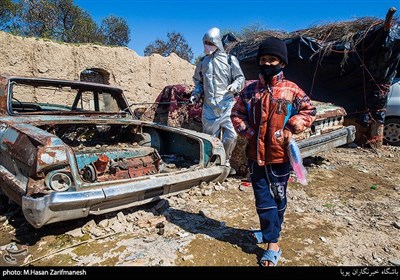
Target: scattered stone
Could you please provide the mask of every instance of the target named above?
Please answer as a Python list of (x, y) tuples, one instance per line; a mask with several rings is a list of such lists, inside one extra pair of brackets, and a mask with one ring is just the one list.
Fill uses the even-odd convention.
[(241, 182), (239, 186), (239, 190), (242, 191), (247, 191), (252, 189), (252, 186), (250, 182)]
[(103, 220), (101, 220), (98, 224), (99, 227), (103, 228), (107, 228), (109, 224), (109, 220), (105, 219)]
[(182, 257), (183, 260), (186, 261), (193, 260), (194, 258), (195, 257), (191, 254), (192, 255), (187, 255)]
[(122, 224), (118, 222), (116, 223), (114, 223), (111, 227), (112, 230), (117, 233), (124, 232), (126, 227)]
[(339, 216), (346, 216), (346, 214), (338, 211), (336, 211), (335, 210), (334, 215)]
[(206, 190), (202, 190), (202, 192), (201, 192), (203, 196), (210, 196), (212, 194), (212, 190), (204, 189)]
[(155, 241), (156, 241), (156, 237), (153, 237), (149, 236), (145, 238), (144, 237), (143, 242), (147, 243), (151, 243)]
[(182, 232), (177, 232), (177, 235), (182, 238), (189, 236), (189, 233), (188, 232), (184, 232), (180, 231)]
[(215, 191), (220, 191), (225, 189), (225, 187), (218, 183), (218, 184), (215, 185), (214, 188)]
[(304, 242), (305, 243), (309, 245), (314, 243), (312, 239), (305, 239)]
[(157, 223), (155, 227), (158, 228), (164, 228), (165, 226), (166, 225), (162, 222), (158, 223)]
[(139, 228), (146, 228), (150, 227), (150, 224), (147, 222), (149, 221), (141, 220), (137, 222), (139, 223), (137, 224)]
[(316, 212), (322, 212), (325, 210), (321, 207), (317, 206), (314, 208)]
[(319, 237), (322, 242), (327, 243), (328, 243), (328, 241), (325, 237), (321, 236)]
[(157, 224), (166, 222), (166, 218), (163, 216), (159, 216), (148, 220), (148, 224), (149, 223), (151, 227), (155, 227)]
[(95, 237), (99, 237), (103, 235), (104, 235), (103, 230), (102, 230), (98, 228), (91, 228), (90, 233), (90, 235)]
[(400, 259), (395, 259), (397, 260), (389, 260), (390, 263), (396, 266), (400, 266)]
[(127, 223), (126, 217), (125, 216), (122, 212), (118, 212), (117, 217), (118, 221), (123, 224)]
[(83, 233), (81, 228), (76, 228), (70, 231), (69, 231), (65, 233), (74, 237), (81, 237), (85, 234)]
[[(183, 192), (179, 194), (178, 197), (182, 198), (183, 199), (187, 199), (191, 196), (186, 192)], [(167, 199), (166, 201), (168, 202)]]
[(396, 229), (400, 229), (400, 222), (396, 222), (398, 221), (394, 222), (393, 221), (393, 225)]
[(92, 228), (96, 228), (97, 226), (94, 220), (90, 220), (89, 222), (85, 224), (82, 228), (82, 232), (85, 234), (86, 233), (90, 233), (90, 232)]

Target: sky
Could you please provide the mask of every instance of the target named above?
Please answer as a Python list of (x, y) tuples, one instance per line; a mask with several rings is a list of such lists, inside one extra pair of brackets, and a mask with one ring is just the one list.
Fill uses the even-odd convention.
[[(131, 32), (128, 47), (133, 50), (139, 55), (143, 55), (144, 48), (158, 39), (167, 40), (167, 33), (174, 32), (181, 33), (191, 48), (195, 58), (203, 53), (202, 37), (211, 27), (219, 27), (221, 31), (228, 30), (240, 31), (245, 28), (256, 24), (268, 29), (290, 32), (336, 21), (348, 21), (363, 17), (376, 17), (384, 19), (389, 8), (393, 7), (400, 9), (400, 1), (370, 0), (351, 0), (347, 1), (337, 0), (330, 1), (314, 0), (293, 0), (275, 1), (271, 0), (257, 1), (249, 0), (245, 1), (227, 0), (161, 0), (157, 1), (123, 0), (74, 0), (74, 4), (89, 13), (96, 22), (100, 25), (102, 19), (111, 15), (121, 17), (126, 20)], [(396, 18), (400, 10), (395, 13)]]

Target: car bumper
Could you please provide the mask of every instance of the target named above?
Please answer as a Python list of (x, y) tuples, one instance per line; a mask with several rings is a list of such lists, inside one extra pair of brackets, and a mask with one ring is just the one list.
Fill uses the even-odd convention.
[(355, 138), (355, 134), (356, 130), (354, 125), (350, 125), (334, 131), (316, 136), (311, 137), (297, 142), (302, 156), (303, 157), (307, 157), (339, 146), (353, 142)]
[(24, 196), (22, 198), (22, 208), (24, 215), (28, 222), (36, 228), (40, 228), (44, 225), (56, 222), (85, 217), (91, 214), (97, 215), (128, 208), (134, 206), (140, 205), (176, 194), (199, 184), (203, 181), (215, 181), (222, 182), (227, 176), (229, 172), (229, 168), (225, 166), (214, 166), (205, 169), (188, 171), (177, 174), (166, 174), (166, 176), (152, 176), (140, 181), (128, 182), (101, 188), (72, 192), (63, 192), (53, 193), (36, 198)]

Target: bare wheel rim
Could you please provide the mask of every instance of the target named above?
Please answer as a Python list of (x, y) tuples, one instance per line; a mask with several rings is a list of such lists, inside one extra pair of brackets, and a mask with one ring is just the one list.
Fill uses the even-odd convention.
[(389, 123), (385, 125), (384, 130), (384, 137), (387, 142), (395, 143), (400, 141), (400, 124), (396, 123)]

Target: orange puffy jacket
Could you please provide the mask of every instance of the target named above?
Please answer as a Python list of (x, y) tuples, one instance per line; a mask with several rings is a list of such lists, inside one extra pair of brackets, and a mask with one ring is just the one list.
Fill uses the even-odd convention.
[(312, 104), (310, 99), (301, 88), (294, 83), (284, 78), (283, 71), (271, 78), (271, 83), (266, 84), (262, 76), (257, 80), (247, 82), (247, 86), (242, 90), (231, 112), (231, 119), (236, 132), (241, 136), (247, 138), (246, 155), (251, 160), (257, 161), (260, 166), (275, 163), (281, 163), (289, 161), (287, 150), (287, 145), (283, 146), (277, 141), (276, 136), (280, 129), (288, 129), (293, 133), (300, 133), (310, 126), (315, 119), (316, 113), (316, 109)]

